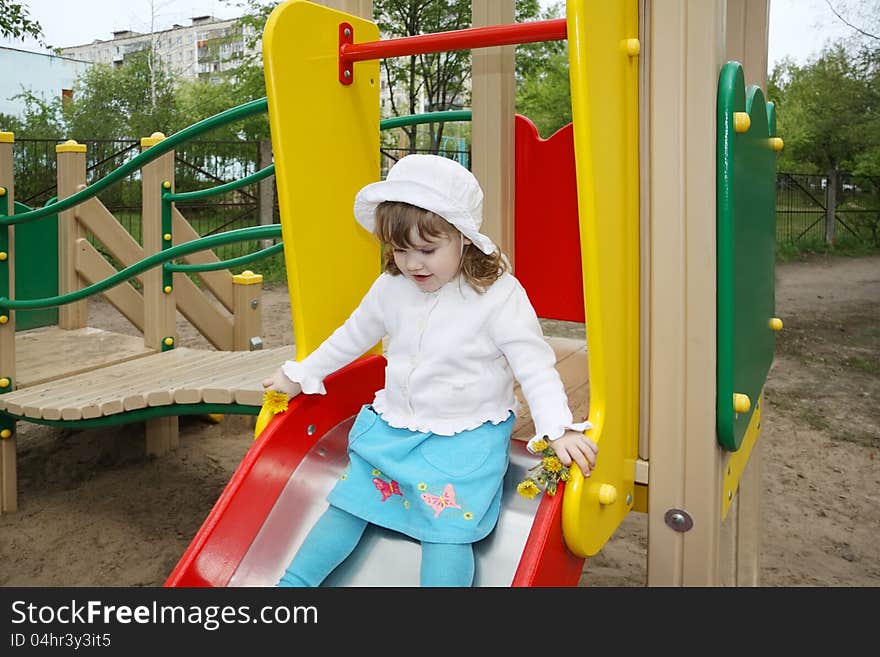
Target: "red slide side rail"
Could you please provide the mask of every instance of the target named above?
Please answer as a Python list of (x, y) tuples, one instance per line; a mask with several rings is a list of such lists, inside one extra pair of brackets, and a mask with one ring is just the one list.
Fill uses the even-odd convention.
[(275, 416), (247, 453), (179, 562), (165, 582), (165, 587), (191, 587), (226, 586), (266, 519), (293, 472), (316, 442), (337, 424), (357, 413), (362, 405), (372, 400), (374, 393), (384, 385), (385, 359), (381, 355), (366, 356), (325, 378), (326, 395), (300, 395), (292, 399), (286, 411)]

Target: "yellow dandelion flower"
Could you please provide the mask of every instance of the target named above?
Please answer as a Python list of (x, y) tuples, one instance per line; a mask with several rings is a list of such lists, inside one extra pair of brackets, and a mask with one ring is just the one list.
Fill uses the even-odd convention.
[(557, 457), (553, 456), (551, 457), (546, 457), (542, 459), (542, 465), (545, 470), (549, 472), (556, 473), (561, 471), (563, 467), (562, 463)]
[(542, 439), (537, 441), (532, 444), (532, 448), (536, 453), (542, 451), (548, 447), (548, 442)]
[(428, 487), (426, 483), (422, 482), (417, 485), (418, 490), (423, 491), (427, 490), (427, 486)]
[(519, 483), (517, 487), (517, 492), (522, 496), (528, 499), (532, 499), (539, 494), (540, 490), (536, 483), (530, 479), (528, 479)]
[(571, 477), (569, 468), (564, 468), (559, 474), (559, 479), (564, 482), (565, 482), (569, 481)]

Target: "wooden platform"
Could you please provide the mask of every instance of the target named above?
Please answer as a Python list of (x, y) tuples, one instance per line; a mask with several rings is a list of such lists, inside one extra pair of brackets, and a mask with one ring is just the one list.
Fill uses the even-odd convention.
[[(589, 405), (589, 387), (587, 347), (585, 340), (559, 337), (546, 337), (547, 341), (557, 355), (557, 367), (563, 382), (575, 422), (580, 422), (588, 415)], [(514, 390), (520, 403), (511, 438), (527, 441), (534, 436), (534, 427), (529, 410), (518, 384)]]
[[(142, 339), (92, 328), (65, 330), (51, 327), (24, 332), (19, 335), (17, 368), (21, 375), (14, 391), (0, 396), (0, 409), (20, 417), (56, 421), (88, 420), (151, 407), (204, 403), (261, 406), (263, 394), (261, 381), (296, 352), (292, 346), (249, 352), (230, 352), (183, 348), (157, 353), (144, 348)], [(557, 364), (576, 422), (587, 416), (589, 393), (586, 344), (583, 340), (547, 337), (557, 356)], [(528, 441), (535, 433), (528, 406), (517, 385), (515, 392), (520, 402), (512, 438)]]
[(15, 390), (89, 371), (157, 353), (145, 347), (143, 338), (111, 332), (96, 328), (87, 328), (68, 330), (52, 326), (16, 332), (16, 365), (17, 379), (15, 383)]
[(263, 396), (262, 380), (273, 373), (282, 362), (294, 354), (293, 346), (249, 352), (227, 352), (181, 348), (130, 360), (57, 380), (34, 385), (0, 396), (0, 410), (26, 418), (71, 421), (92, 419), (145, 408), (178, 404), (240, 404), (260, 407)]

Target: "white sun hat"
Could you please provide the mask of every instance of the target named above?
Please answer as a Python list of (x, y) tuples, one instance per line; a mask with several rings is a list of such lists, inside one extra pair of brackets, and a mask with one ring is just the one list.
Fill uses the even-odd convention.
[(359, 224), (372, 233), (376, 223), (376, 208), (381, 202), (388, 201), (404, 202), (435, 213), (450, 223), (484, 253), (488, 255), (497, 251), (491, 239), (479, 232), (482, 221), (483, 192), (477, 180), (469, 170), (454, 160), (442, 156), (423, 154), (412, 154), (402, 158), (391, 167), (385, 180), (367, 185), (357, 193), (354, 204), (354, 214)]

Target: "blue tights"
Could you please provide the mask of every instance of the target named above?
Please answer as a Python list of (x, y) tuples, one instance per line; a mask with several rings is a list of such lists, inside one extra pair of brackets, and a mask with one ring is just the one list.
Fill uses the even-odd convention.
[[(277, 585), (281, 587), (317, 587), (339, 565), (348, 557), (358, 544), (367, 525), (367, 521), (331, 505), (313, 527)], [(446, 544), (422, 542), (422, 553), (420, 575), (420, 584), (424, 587), (440, 587), (471, 586), (474, 573), (474, 562), (471, 544)]]

